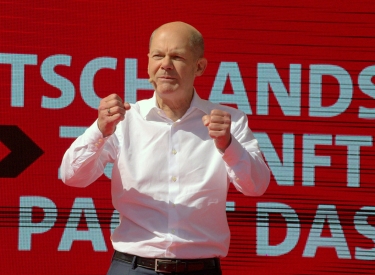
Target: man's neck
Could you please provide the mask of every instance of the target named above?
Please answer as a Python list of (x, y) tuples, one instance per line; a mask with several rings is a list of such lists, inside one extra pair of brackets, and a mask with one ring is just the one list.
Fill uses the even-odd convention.
[(163, 110), (167, 116), (169, 118), (174, 121), (176, 121), (182, 117), (186, 112), (189, 108), (194, 94), (194, 92), (189, 96), (183, 96), (185, 97), (179, 99), (174, 97), (166, 98), (162, 98), (158, 96), (156, 98), (159, 108)]

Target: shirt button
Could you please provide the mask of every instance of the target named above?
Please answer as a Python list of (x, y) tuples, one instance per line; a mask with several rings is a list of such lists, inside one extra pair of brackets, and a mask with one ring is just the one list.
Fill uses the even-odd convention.
[(171, 230), (172, 234), (175, 234), (175, 230), (173, 229)]
[(171, 179), (174, 183), (177, 179), (174, 175)]
[(173, 156), (174, 155), (178, 153), (177, 152), (174, 148), (172, 151)]
[(99, 144), (97, 143), (95, 143), (95, 145), (97, 148)]

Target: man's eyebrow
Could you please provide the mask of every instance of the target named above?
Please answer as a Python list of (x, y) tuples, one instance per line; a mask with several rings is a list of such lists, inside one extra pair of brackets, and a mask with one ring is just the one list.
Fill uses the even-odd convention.
[[(169, 54), (174, 55), (184, 55), (188, 52), (185, 50), (177, 49), (173, 49), (169, 51)], [(154, 49), (150, 51), (151, 54), (160, 53), (164, 53), (164, 51), (159, 49)]]
[(177, 49), (175, 50), (171, 50), (170, 53), (176, 55), (182, 55), (186, 54), (186, 51), (185, 50), (181, 50)]

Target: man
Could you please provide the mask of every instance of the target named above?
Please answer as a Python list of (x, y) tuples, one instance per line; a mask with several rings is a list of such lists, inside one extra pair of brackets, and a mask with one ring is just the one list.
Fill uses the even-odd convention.
[(124, 103), (118, 95), (113, 94), (101, 100), (98, 110), (98, 120), (81, 135), (64, 154), (61, 171), (63, 181), (68, 185), (84, 187), (92, 183), (102, 174), (106, 163), (112, 162), (112, 203), (120, 214), (120, 223), (111, 237), (115, 252), (108, 274), (162, 274), (166, 273), (199, 274), (221, 274), (219, 258), (227, 256), (230, 234), (226, 217), (226, 197), (230, 181), (240, 192), (250, 196), (261, 196), (267, 188), (270, 177), (269, 170), (263, 159), (256, 140), (248, 127), (247, 117), (239, 110), (200, 99), (193, 86), (195, 78), (202, 75), (208, 63), (203, 56), (203, 38), (197, 29), (183, 22), (172, 22), (161, 26), (153, 32), (150, 40), (148, 73), (155, 90), (153, 98), (132, 104)]

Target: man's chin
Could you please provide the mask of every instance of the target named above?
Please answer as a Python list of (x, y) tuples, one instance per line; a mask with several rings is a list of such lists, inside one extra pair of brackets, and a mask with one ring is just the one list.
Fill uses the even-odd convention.
[(170, 94), (176, 92), (177, 88), (177, 86), (173, 85), (174, 86), (170, 85), (158, 85), (157, 88), (157, 92), (161, 94)]

